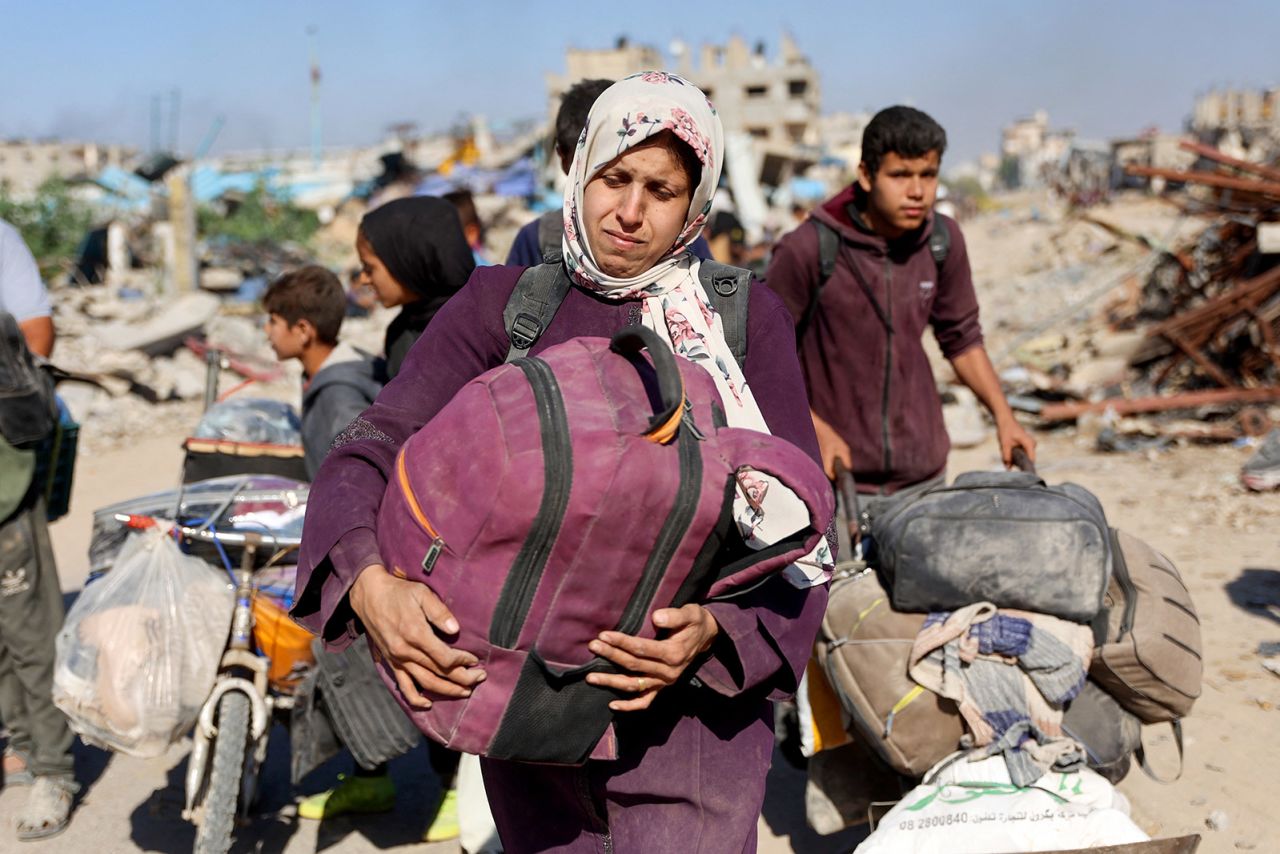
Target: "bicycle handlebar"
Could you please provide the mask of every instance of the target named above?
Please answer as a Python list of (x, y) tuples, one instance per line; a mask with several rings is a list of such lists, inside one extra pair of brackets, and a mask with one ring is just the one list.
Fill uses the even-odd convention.
[[(173, 527), (183, 538), (231, 546), (251, 546), (269, 545), (279, 548), (289, 548), (299, 546), (302, 540), (298, 537), (289, 537), (243, 530), (225, 531), (200, 527), (192, 527), (174, 523)], [(114, 519), (127, 527), (142, 530), (170, 520), (160, 520), (153, 517), (130, 514), (116, 514)]]

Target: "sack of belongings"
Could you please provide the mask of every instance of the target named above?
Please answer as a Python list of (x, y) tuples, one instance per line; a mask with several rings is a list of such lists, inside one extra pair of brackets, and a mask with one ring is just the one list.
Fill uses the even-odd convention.
[(586, 673), (615, 668), (586, 647), (603, 629), (654, 638), (653, 610), (734, 595), (755, 586), (775, 572), (805, 573), (795, 562), (803, 558), (817, 574), (832, 561), (823, 536), (833, 512), (831, 489), (818, 465), (794, 445), (765, 433), (728, 427), (713, 379), (705, 370), (677, 356), (650, 330), (632, 326), (609, 339), (579, 338), (490, 371), (465, 386), (428, 424), (403, 445), (377, 518), (378, 541), (389, 571), (431, 586), (463, 626), (455, 645), (476, 655), (488, 676), (466, 700), (434, 697), (431, 710), (415, 710), (404, 700), (385, 663), (380, 668), (384, 680), (422, 731), (453, 749), (500, 759), (575, 764), (589, 757), (612, 721), (613, 692), (586, 683)]
[(182, 554), (173, 539), (156, 528), (131, 535), (117, 557), (113, 569), (83, 590), (68, 614), (57, 639), (53, 696), (55, 704), (66, 714), (73, 729), (89, 743), (143, 758), (158, 756), (190, 729), (213, 685), (227, 637), (234, 605), (234, 592), (225, 573), (196, 558)]
[(951, 610), (986, 600), (1001, 608), (1015, 608), (1084, 623), (1091, 621), (1102, 607), (1111, 572), (1110, 538), (1104, 512), (1094, 495), (1073, 483), (1049, 487), (1035, 472), (971, 472), (958, 476), (953, 484), (936, 487), (872, 519), (872, 534), (877, 552), (877, 567), (889, 580), (893, 607), (908, 612)]
[(1001, 757), (977, 758), (960, 753), (944, 761), (880, 820), (874, 831), (855, 850), (855, 854), (949, 854), (1070, 850), (1146, 842), (1150, 838), (1129, 818), (1128, 802), (1109, 782), (1087, 768), (1072, 772), (1050, 772), (1026, 787), (1013, 786)]
[(965, 727), (954, 702), (940, 697), (915, 683), (907, 673), (911, 648), (925, 621), (925, 614), (897, 612), (875, 572), (866, 568), (857, 574), (833, 580), (828, 605), (816, 644), (815, 655), (840, 702), (847, 728), (856, 740), (868, 746), (896, 772), (917, 779), (941, 759), (958, 749)]

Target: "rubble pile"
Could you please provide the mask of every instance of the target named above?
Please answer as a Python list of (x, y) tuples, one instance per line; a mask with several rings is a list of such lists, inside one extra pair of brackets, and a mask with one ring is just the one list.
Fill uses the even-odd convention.
[[(1105, 207), (1037, 218), (1036, 266), (1001, 285), (997, 299), (984, 299), (984, 321), (994, 318), (993, 341), (1009, 330), (1019, 333), (993, 349), (1014, 408), (1033, 414), (1043, 427), (1075, 425), (1083, 440), (1103, 450), (1148, 450), (1177, 442), (1259, 441), (1280, 419), (1280, 202), (1280, 184), (1256, 172), (1277, 169), (1247, 163), (1253, 174), (1232, 177), (1231, 188), (1190, 184), (1175, 197), (1180, 218), (1165, 237), (1156, 221), (1135, 224), (1137, 208), (1122, 195)], [(1017, 245), (1018, 240), (1002, 235), (996, 249)], [(1240, 172), (1243, 168), (1218, 158), (1209, 162)]]
[(1225, 213), (1187, 245), (1163, 255), (1142, 287), (1110, 310), (1110, 321), (1119, 328), (1129, 328), (1143, 321), (1157, 321), (1146, 330), (1146, 339), (1130, 360), (1162, 392), (1204, 389), (1249, 389), (1280, 386), (1280, 257), (1274, 236), (1280, 228), (1280, 169), (1231, 158), (1212, 148), (1186, 142), (1212, 169), (1177, 171), (1130, 167), (1135, 174), (1160, 173), (1165, 179), (1182, 181), (1198, 205)]
[[(80, 426), (81, 448), (93, 452), (129, 445), (148, 435), (190, 432), (201, 418), (210, 373), (206, 355), (212, 347), (220, 357), (214, 375), (219, 396), (243, 393), (297, 404), (301, 370), (296, 362), (278, 363), (266, 340), (259, 308), (251, 303), (248, 310), (231, 295), (216, 296), (198, 291), (180, 296), (158, 291), (156, 284), (137, 278), (129, 284), (58, 288), (53, 291), (55, 320), (59, 335), (53, 361), (60, 377), (57, 391)], [(370, 316), (345, 319), (342, 336), (364, 352), (379, 353), (388, 317), (380, 308)]]

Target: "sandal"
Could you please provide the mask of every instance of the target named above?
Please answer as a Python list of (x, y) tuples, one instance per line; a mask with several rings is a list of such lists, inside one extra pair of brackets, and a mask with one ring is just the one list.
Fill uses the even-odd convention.
[(5, 748), (3, 755), (3, 786), (28, 786), (33, 784), (34, 776), (30, 771), (25, 755), (11, 748)]
[(17, 838), (26, 841), (49, 838), (65, 830), (79, 785), (69, 776), (42, 776), (35, 778), (23, 815), (17, 826)]

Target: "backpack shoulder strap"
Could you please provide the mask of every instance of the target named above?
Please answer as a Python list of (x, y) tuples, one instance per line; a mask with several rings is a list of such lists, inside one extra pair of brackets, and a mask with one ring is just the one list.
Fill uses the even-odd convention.
[(841, 237), (836, 231), (827, 224), (817, 219), (810, 219), (817, 231), (819, 248), (819, 276), (816, 286), (810, 292), (808, 303), (796, 331), (797, 342), (801, 341), (810, 326), (819, 304), (822, 291), (834, 272), (836, 266)]
[(703, 260), (700, 265), (699, 281), (712, 306), (721, 316), (726, 340), (740, 368), (744, 368), (747, 350), (747, 329), (749, 297), (753, 279), (751, 271), (719, 263), (713, 260)]
[(553, 209), (542, 214), (538, 221), (538, 237), (539, 249), (544, 261), (550, 264), (552, 252), (558, 260), (562, 250), (563, 226), (563, 214), (561, 209)]
[(948, 256), (951, 246), (952, 239), (950, 230), (940, 214), (936, 214), (928, 241), (930, 252), (936, 265), (940, 271)]
[(570, 280), (561, 263), (545, 263), (525, 269), (521, 275), (504, 309), (503, 320), (510, 342), (510, 346), (505, 362), (524, 357), (539, 339), (551, 322), (571, 287)]

